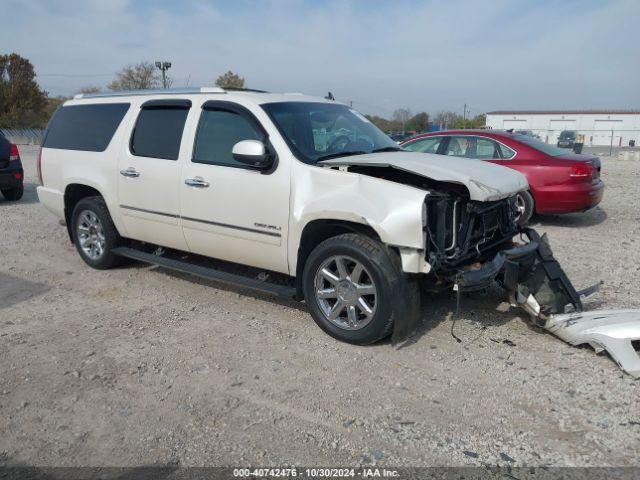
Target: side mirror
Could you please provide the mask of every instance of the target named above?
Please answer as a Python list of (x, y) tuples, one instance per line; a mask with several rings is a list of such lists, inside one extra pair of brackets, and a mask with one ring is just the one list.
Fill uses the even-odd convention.
[(234, 145), (232, 149), (232, 155), (236, 161), (249, 165), (258, 169), (264, 169), (268, 168), (272, 165), (273, 159), (271, 155), (266, 150), (266, 148), (263, 142), (256, 140), (242, 140)]

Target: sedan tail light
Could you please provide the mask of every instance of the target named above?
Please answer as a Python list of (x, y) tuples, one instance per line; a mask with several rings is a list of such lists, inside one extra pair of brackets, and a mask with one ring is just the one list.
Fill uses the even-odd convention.
[(577, 163), (571, 168), (570, 176), (579, 179), (585, 179), (592, 178), (595, 172), (594, 168), (591, 164), (587, 163)]

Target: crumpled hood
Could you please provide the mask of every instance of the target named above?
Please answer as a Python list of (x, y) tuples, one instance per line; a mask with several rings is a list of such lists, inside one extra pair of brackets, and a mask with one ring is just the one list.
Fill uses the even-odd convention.
[(436, 181), (449, 182), (465, 185), (469, 191), (471, 200), (482, 201), (492, 201), (506, 198), (528, 188), (527, 180), (519, 171), (484, 161), (458, 157), (414, 152), (381, 152), (379, 153), (358, 155), (335, 158), (318, 162), (319, 165), (336, 166), (367, 166), (390, 167), (414, 173)]

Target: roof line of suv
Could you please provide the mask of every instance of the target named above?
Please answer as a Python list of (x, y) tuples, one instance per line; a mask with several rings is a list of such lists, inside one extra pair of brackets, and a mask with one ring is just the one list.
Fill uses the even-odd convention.
[(193, 94), (203, 94), (235, 92), (264, 93), (270, 92), (255, 89), (235, 88), (205, 87), (196, 87), (194, 88), (181, 88), (159, 89), (151, 89), (125, 90), (109, 92), (83, 93), (78, 94), (73, 97), (75, 99), (98, 98), (129, 96), (138, 96), (160, 94), (178, 95)]

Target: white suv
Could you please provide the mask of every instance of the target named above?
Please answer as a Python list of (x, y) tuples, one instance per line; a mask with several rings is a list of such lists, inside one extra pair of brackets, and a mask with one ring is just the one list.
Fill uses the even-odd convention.
[[(512, 292), (527, 276), (506, 268), (536, 254), (533, 242), (515, 247), (512, 239), (518, 232), (514, 194), (527, 188), (526, 178), (514, 170), (481, 161), (404, 151), (358, 112), (338, 102), (300, 95), (206, 88), (132, 92), (77, 96), (58, 109), (49, 125), (39, 159), (39, 200), (52, 212), (65, 220), (69, 234), (84, 262), (99, 270), (117, 265), (126, 257), (305, 300), (315, 321), (325, 332), (348, 343), (368, 344), (394, 333), (395, 340), (405, 338), (419, 322), (419, 284), (434, 289), (453, 284), (457, 290), (480, 288), (497, 277)], [(269, 275), (242, 275), (215, 267), (204, 256), (268, 271)]]

